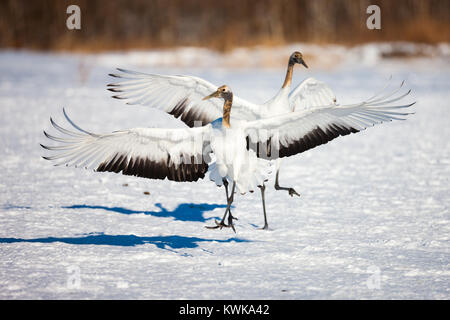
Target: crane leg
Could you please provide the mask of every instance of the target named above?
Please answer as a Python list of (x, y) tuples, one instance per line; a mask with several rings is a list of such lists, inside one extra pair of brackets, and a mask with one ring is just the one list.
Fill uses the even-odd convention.
[[(238, 220), (231, 213), (231, 204), (233, 203), (234, 199), (235, 186), (235, 182), (233, 182), (233, 184), (231, 192), (231, 196), (228, 196), (228, 182), (226, 182), (226, 184), (224, 179), (224, 184), (226, 192), (227, 198), (227, 206), (223, 217), (221, 221), (219, 222), (215, 221), (216, 225), (217, 226), (206, 226), (206, 228), (211, 229), (217, 229), (217, 228), (221, 229), (224, 227), (228, 228), (232, 228), (235, 233), (236, 231), (233, 223), (233, 219)], [(228, 224), (225, 223), (225, 220), (227, 217), (228, 214)]]
[(229, 198), (228, 193), (228, 183), (227, 179), (224, 178), (223, 180), (223, 184), (225, 189), (227, 201), (228, 201)]
[(268, 230), (269, 229), (268, 226), (266, 211), (265, 202), (265, 186), (263, 182), (262, 186), (257, 186), (260, 188), (261, 192), (262, 203), (263, 207), (264, 219), (264, 226), (260, 229), (264, 230)]
[(289, 187), (283, 187), (279, 186), (279, 174), (281, 161), (282, 160), (278, 159), (276, 161), (276, 175), (274, 188), (277, 190), (283, 190), (288, 191), (288, 192), (291, 197), (294, 195), (300, 196), (300, 194), (296, 192), (297, 191), (293, 188)]

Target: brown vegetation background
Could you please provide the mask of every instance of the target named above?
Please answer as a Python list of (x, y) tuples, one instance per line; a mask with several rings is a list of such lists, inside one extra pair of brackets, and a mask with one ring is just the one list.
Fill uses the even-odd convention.
[[(51, 50), (77, 50), (90, 51), (181, 46), (199, 46), (227, 50), (239, 46), (276, 45), (294, 42), (337, 43), (352, 44), (371, 41), (405, 41), (433, 43), (450, 41), (450, 0), (271, 0), (225, 0), (221, 1), (203, 0), (0, 0), (0, 47), (25, 48)], [(367, 30), (366, 25), (366, 7), (375, 3), (381, 7), (381, 30)], [(66, 9), (71, 3), (81, 7), (81, 30), (67, 30), (66, 25)]]

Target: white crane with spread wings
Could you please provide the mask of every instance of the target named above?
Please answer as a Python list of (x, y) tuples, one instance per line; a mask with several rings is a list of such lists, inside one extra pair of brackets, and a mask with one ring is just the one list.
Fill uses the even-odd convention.
[[(199, 77), (181, 75), (173, 76), (149, 74), (121, 69), (117, 69), (122, 73), (116, 74), (111, 74), (111, 76), (124, 79), (124, 81), (108, 84), (109, 90), (115, 93), (114, 98), (127, 100), (127, 104), (138, 104), (160, 109), (178, 118), (190, 127), (206, 125), (220, 117), (222, 112), (222, 105), (217, 101), (207, 101), (201, 100), (205, 95), (217, 89), (215, 85)], [(250, 121), (264, 118), (268, 118), (306, 108), (329, 105), (335, 103), (336, 99), (330, 88), (323, 82), (310, 78), (306, 79), (291, 92), (292, 75), (295, 64), (301, 64), (307, 68), (302, 53), (297, 51), (292, 53), (289, 59), (285, 79), (279, 92), (271, 99), (263, 104), (255, 104), (238, 97), (234, 96), (232, 119), (237, 119)], [(291, 196), (299, 195), (293, 188), (279, 187), (279, 169), (282, 161), (276, 160), (276, 167), (275, 190), (287, 190)]]

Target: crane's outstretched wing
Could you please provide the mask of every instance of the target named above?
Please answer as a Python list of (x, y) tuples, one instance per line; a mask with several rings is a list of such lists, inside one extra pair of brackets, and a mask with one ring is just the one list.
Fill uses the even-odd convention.
[(315, 109), (303, 110), (271, 118), (258, 120), (246, 123), (246, 129), (248, 148), (255, 150), (259, 158), (273, 159), (291, 156), (308, 150), (332, 140), (338, 137), (358, 132), (366, 128), (386, 121), (397, 120), (404, 120), (404, 116), (411, 113), (399, 112), (402, 108), (407, 108), (415, 103), (407, 104), (391, 105), (411, 93), (409, 91), (399, 96), (393, 97), (398, 90), (384, 95), (379, 94), (361, 103), (340, 106), (332, 105), (317, 107)]
[(312, 78), (308, 78), (300, 83), (289, 95), (289, 102), (292, 107), (294, 111), (299, 111), (304, 110), (313, 109), (320, 106), (330, 106), (336, 104), (336, 99), (335, 95), (329, 86), (323, 82)]
[(174, 129), (140, 128), (118, 131), (108, 134), (93, 134), (82, 129), (72, 122), (64, 110), (65, 119), (77, 130), (68, 130), (58, 125), (50, 118), (53, 127), (61, 133), (63, 137), (55, 137), (44, 131), (46, 137), (60, 144), (56, 146), (41, 146), (56, 153), (51, 156), (47, 156), (43, 159), (56, 161), (56, 165), (62, 165), (86, 168), (101, 172), (106, 171), (153, 179), (167, 179), (177, 181), (196, 181), (204, 177), (208, 169), (208, 155), (203, 156), (204, 146), (209, 144), (210, 126), (198, 128)]
[[(218, 87), (198, 77), (177, 75), (178, 76), (171, 76), (141, 73), (122, 69), (117, 69), (122, 73), (116, 74), (110, 74), (111, 76), (124, 79), (124, 81), (109, 84), (107, 89), (117, 94), (112, 97), (119, 99), (126, 99), (128, 104), (139, 104), (148, 106), (162, 110), (180, 119), (190, 127), (205, 125), (221, 117), (223, 113), (223, 101), (217, 99), (201, 100), (206, 96), (217, 90)], [(233, 117), (241, 119), (254, 120), (258, 118), (258, 106), (238, 97), (234, 96), (233, 101)]]

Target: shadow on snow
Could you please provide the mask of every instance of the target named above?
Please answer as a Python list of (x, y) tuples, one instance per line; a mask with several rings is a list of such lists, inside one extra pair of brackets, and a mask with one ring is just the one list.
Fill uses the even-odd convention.
[(121, 207), (111, 207), (91, 205), (75, 205), (62, 207), (68, 209), (100, 209), (114, 212), (128, 215), (135, 214), (144, 214), (153, 216), (158, 217), (172, 217), (176, 220), (183, 221), (204, 222), (208, 220), (218, 218), (216, 217), (206, 218), (203, 216), (204, 212), (213, 210), (217, 208), (226, 208), (226, 204), (214, 204), (202, 203), (198, 204), (190, 203), (185, 203), (178, 205), (178, 207), (171, 211), (170, 211), (163, 207), (159, 202), (155, 204), (161, 211), (140, 211), (132, 210)]
[(16, 243), (20, 242), (35, 243), (53, 243), (58, 242), (76, 245), (98, 245), (121, 246), (134, 246), (147, 244), (151, 244), (161, 249), (173, 249), (194, 248), (198, 247), (200, 242), (210, 242), (227, 243), (234, 242), (238, 243), (245, 242), (251, 242), (250, 240), (235, 238), (231, 238), (223, 240), (217, 239), (210, 239), (194, 237), (187, 237), (175, 235), (169, 236), (162, 236), (144, 237), (133, 235), (109, 235), (101, 233), (97, 233), (95, 234), (89, 234), (79, 237), (53, 237), (29, 239), (15, 238), (0, 238), (0, 243)]

